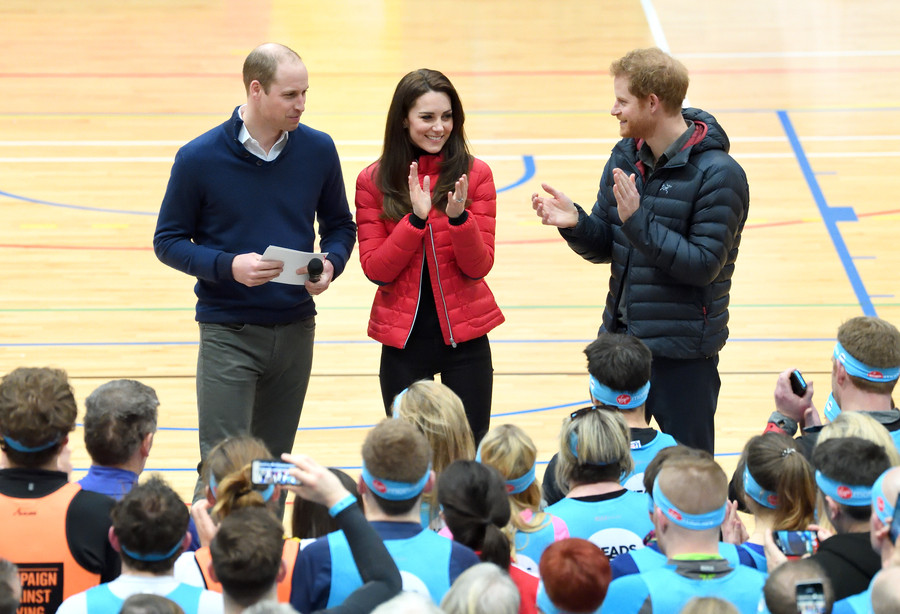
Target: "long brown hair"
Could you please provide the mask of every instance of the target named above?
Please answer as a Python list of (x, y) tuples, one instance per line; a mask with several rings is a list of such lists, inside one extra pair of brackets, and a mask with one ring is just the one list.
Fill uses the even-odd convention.
[(251, 479), (251, 464), (254, 459), (269, 459), (271, 455), (264, 443), (259, 439), (246, 435), (240, 435), (227, 438), (215, 446), (209, 453), (202, 467), (202, 476), (207, 485), (211, 487), (215, 483), (214, 495), (216, 502), (211, 512), (216, 519), (221, 520), (234, 510), (244, 507), (264, 507), (267, 503), (261, 493), (253, 487)]
[[(750, 474), (762, 488), (776, 493), (779, 502), (774, 512), (773, 529), (778, 530), (804, 530), (814, 519), (816, 495), (816, 487), (813, 469), (790, 437), (777, 433), (767, 433), (752, 437), (746, 444), (736, 472), (735, 484), (741, 496), (746, 494), (743, 483), (743, 472), (745, 467), (749, 467)], [(753, 501), (754, 506), (763, 509)]]
[(388, 113), (382, 154), (380, 158), (376, 184), (383, 195), (383, 211), (386, 218), (397, 220), (412, 211), (408, 186), (409, 165), (417, 158), (416, 149), (409, 136), (405, 122), (411, 109), (420, 96), (432, 91), (444, 93), (449, 97), (453, 119), (453, 128), (441, 152), (443, 156), (439, 179), (433, 189), (432, 205), (443, 212), (446, 208), (446, 196), (460, 176), (469, 172), (471, 160), (464, 129), (465, 115), (457, 92), (447, 77), (438, 71), (427, 69), (419, 69), (409, 73), (402, 78), (396, 87)]

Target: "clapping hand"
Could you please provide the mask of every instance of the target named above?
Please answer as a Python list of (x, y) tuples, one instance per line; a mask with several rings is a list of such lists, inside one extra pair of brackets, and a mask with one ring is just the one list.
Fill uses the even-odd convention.
[(572, 228), (578, 223), (578, 212), (572, 200), (563, 193), (542, 182), (542, 187), (551, 197), (542, 196), (537, 193), (532, 194), (532, 202), (533, 208), (544, 225), (549, 225), (561, 228)]

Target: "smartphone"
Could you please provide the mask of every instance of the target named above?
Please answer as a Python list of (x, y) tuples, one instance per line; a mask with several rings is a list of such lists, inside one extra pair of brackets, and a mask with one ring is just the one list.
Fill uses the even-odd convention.
[(300, 485), (299, 481), (290, 475), (289, 471), (295, 467), (293, 464), (275, 460), (259, 459), (251, 461), (251, 480), (253, 484), (262, 485), (276, 484), (281, 485)]
[(805, 395), (807, 388), (807, 384), (801, 372), (795, 369), (790, 373), (790, 382), (792, 390), (794, 394), (801, 397)]
[(827, 611), (824, 590), (822, 582), (814, 582), (798, 582), (796, 585), (796, 596), (797, 610), (798, 614), (823, 614)]
[(815, 553), (818, 547), (818, 543), (817, 534), (812, 531), (775, 531), (774, 536), (775, 543), (782, 552), (789, 557), (798, 558), (808, 554), (810, 555)]
[(899, 536), (900, 538), (900, 495), (898, 495), (898, 499), (895, 503), (894, 513), (892, 519), (889, 532), (891, 540), (895, 545)]

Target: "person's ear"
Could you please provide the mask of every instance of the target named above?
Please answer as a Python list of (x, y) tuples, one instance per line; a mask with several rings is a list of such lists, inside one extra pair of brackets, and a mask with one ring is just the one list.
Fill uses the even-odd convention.
[(835, 360), (834, 362), (833, 373), (835, 378), (835, 382), (842, 387), (846, 384), (849, 377), (847, 373), (846, 369), (839, 361)]
[(121, 553), (121, 544), (112, 526), (109, 527), (108, 534), (108, 539), (112, 547), (117, 553)]
[(216, 575), (212, 561), (210, 561), (207, 568), (209, 575), (210, 579), (214, 582), (218, 584), (221, 584)]
[(436, 482), (436, 475), (433, 469), (429, 472), (429, 477), (424, 488), (423, 493), (430, 493), (435, 486)]
[(833, 525), (833, 520), (839, 517), (841, 513), (840, 505), (830, 496), (826, 495), (824, 498), (827, 514)]
[(287, 574), (287, 567), (283, 559), (280, 562), (279, 570), (276, 576), (276, 583), (282, 582), (285, 578)]
[(184, 538), (182, 542), (182, 546), (181, 551), (182, 553), (188, 551), (191, 545), (193, 538), (190, 532), (191, 531), (187, 531)]
[(154, 438), (155, 432), (151, 432), (146, 435), (142, 441), (140, 448), (140, 452), (143, 457), (149, 457), (150, 451), (152, 447)]

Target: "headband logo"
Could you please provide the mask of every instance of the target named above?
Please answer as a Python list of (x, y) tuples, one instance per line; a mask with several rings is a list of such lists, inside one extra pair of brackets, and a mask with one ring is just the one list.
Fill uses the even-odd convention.
[(372, 484), (376, 491), (382, 494), (386, 493), (388, 489), (387, 488), (384, 483), (377, 479), (373, 479)]
[(773, 506), (777, 506), (778, 504), (778, 499), (777, 495), (769, 495), (767, 498), (768, 503)]
[(838, 487), (837, 492), (838, 497), (842, 499), (848, 499), (852, 498), (852, 492), (850, 488), (842, 485)]
[(668, 507), (668, 515), (669, 515), (673, 518), (679, 521), (681, 521), (683, 518), (681, 514), (678, 510), (675, 509), (670, 507), (669, 509)]
[(883, 379), (884, 376), (882, 372), (877, 371), (870, 371), (869, 373), (868, 371), (868, 376), (872, 378)]
[(506, 489), (508, 493), (512, 493), (515, 487), (514, 486), (514, 485), (506, 483)]
[(882, 496), (878, 496), (876, 500), (877, 504), (877, 507), (880, 512), (884, 512), (885, 510), (885, 505), (884, 500)]
[(631, 395), (625, 394), (621, 394), (616, 397), (616, 401), (618, 405), (626, 405), (630, 403), (632, 399)]

